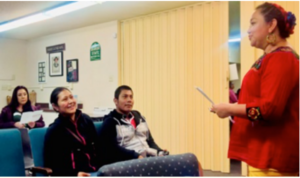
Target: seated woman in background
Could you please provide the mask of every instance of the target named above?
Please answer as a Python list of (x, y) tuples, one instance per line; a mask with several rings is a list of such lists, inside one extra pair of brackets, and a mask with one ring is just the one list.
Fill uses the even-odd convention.
[(51, 168), (53, 172), (52, 176), (90, 176), (89, 172), (96, 172), (101, 165), (102, 162), (97, 153), (98, 147), (97, 134), (93, 122), (88, 115), (84, 114), (79, 110), (78, 111), (76, 101), (71, 92), (67, 88), (59, 87), (54, 89), (51, 95), (50, 99), (53, 109), (59, 113), (58, 118), (49, 127), (45, 136), (44, 151), (44, 160), (45, 166)]
[(2, 109), (2, 111), (0, 115), (0, 128), (24, 128), (26, 127), (30, 129), (33, 128), (44, 127), (44, 122), (42, 116), (41, 116), (39, 120), (35, 122), (30, 122), (26, 124), (24, 124), (20, 123), (21, 116), (23, 112), (32, 111), (38, 110), (37, 107), (31, 105), (31, 103), (29, 99), (29, 94), (27, 88), (23, 86), (17, 86), (14, 90), (12, 95), (12, 99), (10, 103)]

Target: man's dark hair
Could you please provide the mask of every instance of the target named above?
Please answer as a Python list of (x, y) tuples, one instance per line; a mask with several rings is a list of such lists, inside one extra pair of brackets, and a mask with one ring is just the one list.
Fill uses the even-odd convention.
[(119, 99), (119, 96), (123, 89), (124, 90), (129, 90), (133, 92), (131, 88), (130, 87), (126, 85), (121, 85), (123, 86), (119, 86), (115, 91), (114, 96), (115, 99)]

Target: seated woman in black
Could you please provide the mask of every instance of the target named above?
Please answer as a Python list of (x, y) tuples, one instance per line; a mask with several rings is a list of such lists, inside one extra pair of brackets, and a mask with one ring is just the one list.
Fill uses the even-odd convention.
[(99, 159), (96, 150), (98, 150), (97, 135), (95, 127), (88, 115), (84, 114), (79, 110), (78, 111), (76, 101), (71, 92), (67, 88), (59, 87), (52, 92), (50, 100), (55, 111), (59, 112), (59, 116), (49, 127), (45, 136), (44, 153), (44, 159), (45, 167), (51, 168), (54, 176), (90, 176), (89, 172), (96, 172), (101, 165), (101, 159)]
[(32, 111), (38, 110), (38, 108), (34, 106), (32, 106), (30, 100), (29, 101), (29, 96), (27, 88), (23, 86), (17, 86), (14, 90), (12, 95), (12, 99), (10, 103), (2, 109), (2, 111), (0, 115), (0, 128), (24, 128), (26, 127), (30, 129), (33, 128), (44, 127), (44, 122), (42, 116), (41, 116), (39, 120), (35, 122), (31, 122), (24, 124), (20, 123), (21, 116), (23, 112)]

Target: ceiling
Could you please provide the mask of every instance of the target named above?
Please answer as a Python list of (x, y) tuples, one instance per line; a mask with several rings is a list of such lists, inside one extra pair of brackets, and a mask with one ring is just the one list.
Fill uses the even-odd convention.
[[(105, 1), (105, 2), (63, 15), (54, 18), (31, 24), (4, 32), (0, 32), (0, 37), (5, 38), (26, 40), (36, 38), (43, 36), (65, 31), (83, 27), (116, 20), (120, 20), (153, 13), (175, 8), (197, 3), (200, 1)], [(67, 2), (65, 1), (0, 1), (0, 23), (8, 21), (28, 15), (47, 10)]]

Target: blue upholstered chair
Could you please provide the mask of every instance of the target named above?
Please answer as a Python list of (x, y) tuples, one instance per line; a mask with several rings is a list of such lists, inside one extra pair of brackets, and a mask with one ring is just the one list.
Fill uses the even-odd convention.
[[(164, 157), (155, 157), (125, 161), (107, 165), (101, 167), (97, 172), (91, 173), (91, 176), (202, 176), (202, 168), (195, 155), (188, 153), (189, 154), (176, 155), (172, 155)], [(35, 166), (44, 167), (43, 151), (44, 149), (44, 139), (47, 129), (48, 128), (40, 128), (36, 129), (29, 130), (29, 136), (31, 141), (31, 145), (34, 162)], [(94, 122), (95, 127), (98, 135), (100, 129), (102, 125), (102, 122)], [(49, 172), (44, 174), (45, 175), (52, 172), (50, 169)]]
[(37, 175), (40, 176), (47, 175), (51, 175), (52, 171), (52, 170), (48, 168), (44, 168), (44, 157), (43, 153), (44, 149), (44, 139), (47, 129), (48, 128), (38, 128), (34, 129), (31, 129), (29, 132), (30, 141), (31, 145), (32, 154), (34, 162), (35, 167), (42, 168), (46, 170), (42, 173)]
[(99, 136), (100, 130), (101, 127), (103, 122), (94, 122), (94, 123), (96, 130), (98, 136)]
[[(43, 154), (44, 148), (44, 139), (47, 129), (48, 128), (37, 128), (29, 131), (29, 135), (31, 144), (32, 153), (35, 167), (42, 168), (46, 169), (45, 170), (43, 175), (39, 174), (39, 176), (46, 175), (51, 175), (52, 171), (52, 170), (48, 168), (44, 168), (44, 152)], [(102, 122), (94, 122), (97, 133), (98, 135), (99, 133), (99, 131), (102, 124)], [(91, 173), (92, 176), (97, 174), (95, 173)]]
[(178, 176), (203, 176), (202, 169), (200, 164), (197, 159), (195, 155), (190, 153), (176, 155), (172, 155), (161, 157), (152, 157), (140, 159), (136, 159), (125, 161), (115, 163), (103, 166), (98, 170), (98, 176), (139, 176)]
[(0, 132), (0, 176), (25, 176), (25, 169), (23, 152), (22, 145), (21, 135), (19, 130), (17, 129), (1, 129)]

